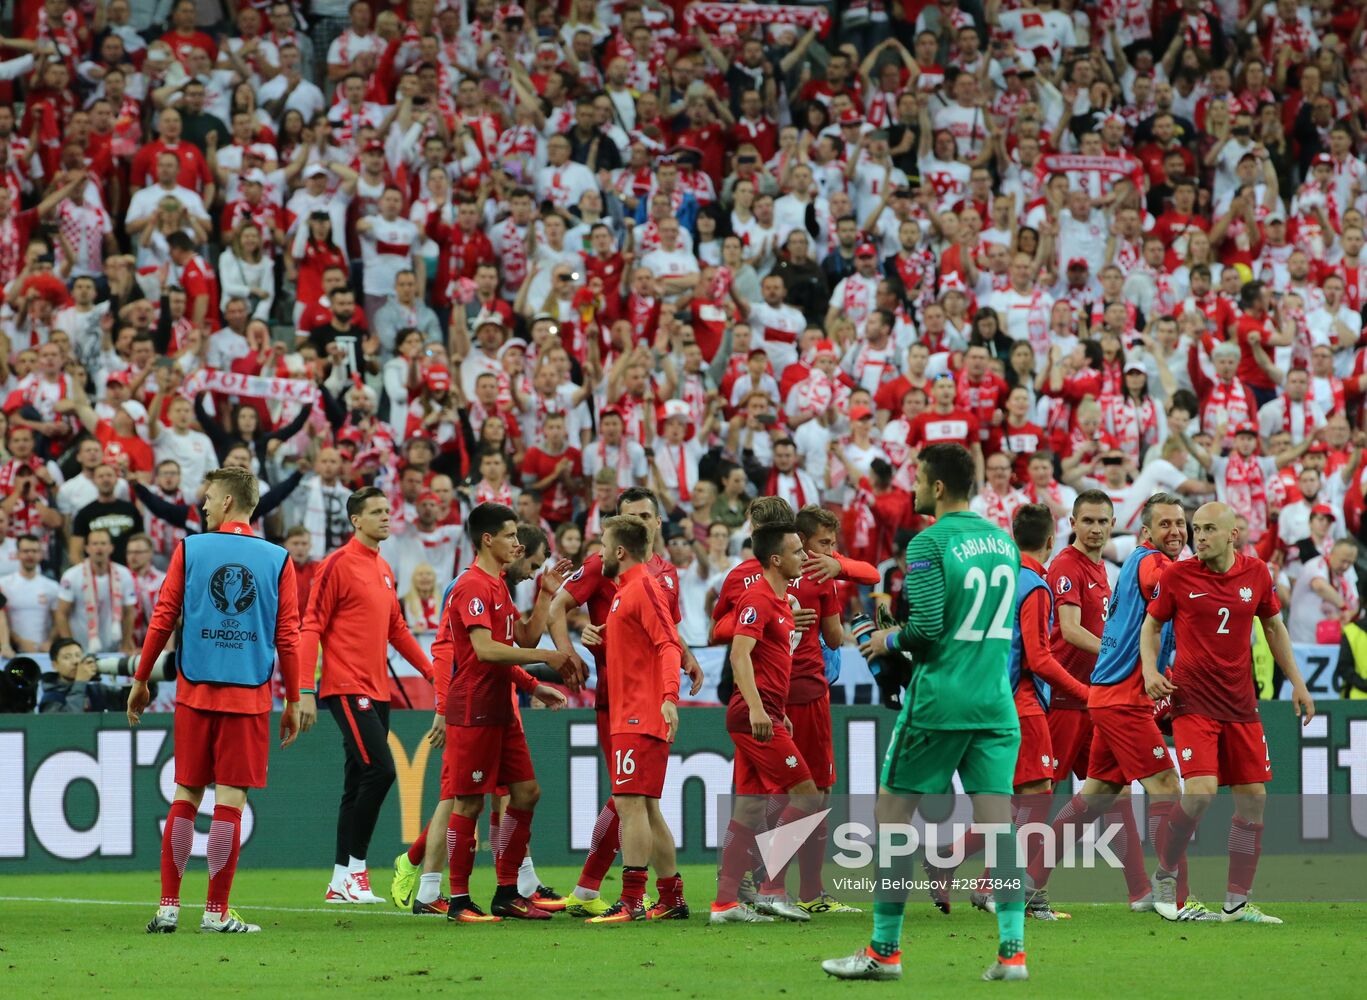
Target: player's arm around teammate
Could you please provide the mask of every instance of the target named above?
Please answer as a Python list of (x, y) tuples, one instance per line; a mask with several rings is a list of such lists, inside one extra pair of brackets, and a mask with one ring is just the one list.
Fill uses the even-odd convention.
[[(1164, 573), (1158, 596), (1150, 603), (1141, 632), (1140, 652), (1145, 692), (1153, 699), (1173, 696), (1173, 736), (1183, 755), (1184, 787), (1180, 803), (1159, 829), (1158, 847), (1160, 870), (1155, 876), (1155, 907), (1166, 919), (1174, 919), (1175, 912), (1158, 888), (1171, 878), (1192, 834), (1223, 783), (1230, 786), (1236, 810), (1230, 835), (1230, 877), (1223, 920), (1281, 923), (1247, 903), (1259, 851), (1247, 847), (1260, 841), (1266, 798), (1265, 778), (1272, 771), (1251, 682), (1250, 619), (1259, 618), (1275, 661), (1291, 682), (1293, 706), (1305, 725), (1314, 717), (1315, 707), (1294, 659), (1291, 642), (1264, 564), (1240, 556), (1235, 512), (1222, 502), (1203, 505), (1192, 518), (1196, 559), (1174, 564)], [(1160, 632), (1165, 621), (1173, 621), (1178, 651), (1173, 678), (1159, 672)]]

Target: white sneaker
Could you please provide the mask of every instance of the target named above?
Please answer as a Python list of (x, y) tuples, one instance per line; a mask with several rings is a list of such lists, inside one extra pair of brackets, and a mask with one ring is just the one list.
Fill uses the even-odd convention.
[(1246, 902), (1237, 906), (1233, 910), (1226, 908), (1222, 909), (1221, 918), (1222, 922), (1247, 922), (1271, 924), (1283, 924), (1281, 919), (1264, 913), (1254, 904)]
[(351, 904), (361, 902), (356, 896), (353, 881), (349, 876), (340, 882), (333, 880), (327, 886), (324, 902), (328, 904)]
[(869, 953), (867, 948), (863, 948), (851, 955), (843, 958), (822, 961), (822, 968), (828, 974), (836, 978), (853, 980), (858, 979), (882, 981), (893, 981), (901, 978), (902, 968), (900, 961), (894, 962), (882, 962)]
[(375, 894), (371, 889), (368, 870), (350, 873), (347, 880), (348, 886), (354, 898), (354, 902), (361, 904), (371, 904), (384, 903), (385, 899)]
[(709, 924), (720, 924), (730, 922), (774, 922), (774, 918), (757, 912), (749, 906), (743, 903), (738, 903), (732, 906), (719, 910), (714, 907), (709, 916)]
[(160, 933), (174, 933), (178, 927), (178, 919), (179, 907), (173, 906), (160, 906), (152, 919), (146, 926), (147, 933), (151, 934)]
[(805, 922), (810, 921), (811, 915), (788, 900), (786, 894), (757, 895), (754, 906), (759, 913), (796, 922)]
[(1140, 913), (1149, 913), (1154, 912), (1154, 899), (1152, 890), (1139, 899), (1133, 900), (1129, 903), (1129, 908), (1131, 912)]
[(1151, 879), (1151, 887), (1153, 898), (1153, 909), (1165, 920), (1174, 921), (1179, 918), (1179, 910), (1176, 900), (1177, 895), (1176, 874), (1157, 869)]
[(1023, 959), (1019, 962), (1004, 962), (1000, 958), (983, 973), (982, 979), (986, 981), (1021, 981), (1028, 980), (1028, 970), (1022, 956), (1016, 956)]
[(237, 911), (230, 908), (223, 915), (215, 915), (205, 910), (200, 927), (201, 932), (231, 933), (235, 934), (246, 933), (256, 933), (261, 931), (261, 926), (245, 922)]

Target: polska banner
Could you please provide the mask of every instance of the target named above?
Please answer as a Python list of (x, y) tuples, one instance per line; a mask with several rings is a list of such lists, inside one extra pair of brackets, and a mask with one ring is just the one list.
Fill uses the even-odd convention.
[(192, 373), (184, 382), (181, 392), (191, 399), (200, 392), (207, 391), (228, 395), (310, 405), (318, 399), (317, 385), (306, 379), (292, 379), (250, 375), (222, 370), (205, 368)]
[(724, 26), (792, 24), (805, 28), (815, 28), (823, 39), (830, 30), (831, 18), (825, 8), (790, 5), (767, 5), (756, 3), (715, 3), (693, 3), (684, 10), (684, 24), (690, 28), (701, 25), (709, 34), (718, 35)]

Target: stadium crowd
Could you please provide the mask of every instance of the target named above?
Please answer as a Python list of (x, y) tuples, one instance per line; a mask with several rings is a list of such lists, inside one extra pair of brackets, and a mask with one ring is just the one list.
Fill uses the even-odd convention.
[[(43, 710), (104, 706), (89, 653), (133, 653), (142, 641), (170, 553), (198, 524), (202, 477), (217, 466), (249, 467), (261, 480), (259, 527), (290, 550), (305, 601), (312, 566), (350, 537), (346, 497), (371, 482), (391, 497), (394, 535), (383, 546), (411, 628), (431, 641), (441, 593), (472, 556), (462, 517), (481, 501), (505, 502), (546, 535), (549, 558), (583, 562), (625, 487), (650, 487), (665, 506), (667, 554), (679, 570), (685, 642), (707, 645), (709, 605), (749, 539), (747, 503), (758, 494), (826, 505), (843, 515), (841, 550), (884, 570), (883, 594), (901, 594), (899, 556), (921, 523), (909, 503), (918, 449), (942, 441), (968, 446), (980, 470), (975, 509), (1005, 529), (1025, 502), (1048, 504), (1064, 546), (1075, 491), (1099, 487), (1116, 503), (1115, 565), (1132, 549), (1140, 505), (1157, 490), (1230, 503), (1275, 579), (1295, 642), (1334, 642), (1360, 611), (1355, 540), (1363, 535), (1367, 168), (1366, 2), (1107, 0), (873, 0), (794, 4), (565, 0), (559, 3), (144, 0), (16, 0), (0, 66), (0, 429), (0, 655), (52, 652)], [(849, 610), (873, 598), (850, 584)]]

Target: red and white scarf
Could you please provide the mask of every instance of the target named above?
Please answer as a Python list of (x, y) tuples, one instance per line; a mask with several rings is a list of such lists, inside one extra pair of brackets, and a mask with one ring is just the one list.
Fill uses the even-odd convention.
[(1237, 514), (1241, 514), (1247, 519), (1249, 526), (1249, 542), (1255, 542), (1260, 539), (1267, 526), (1267, 486), (1263, 472), (1256, 456), (1245, 457), (1233, 451), (1228, 458), (1225, 477), (1225, 501)]
[(793, 5), (771, 5), (755, 3), (702, 3), (690, 4), (685, 10), (683, 18), (685, 26), (691, 28), (700, 25), (710, 34), (717, 35), (727, 26), (788, 24), (809, 28), (815, 27), (820, 37), (825, 37), (831, 25), (831, 17), (824, 8)]
[(1241, 381), (1236, 378), (1226, 383), (1220, 380), (1215, 380), (1210, 390), (1203, 419), (1203, 429), (1213, 435), (1222, 423), (1229, 429), (1241, 422), (1254, 420), (1256, 415), (1250, 399)]
[(1142, 456), (1142, 451), (1158, 441), (1158, 413), (1152, 399), (1146, 398), (1138, 402), (1122, 396), (1115, 396), (1108, 399), (1108, 410), (1111, 432), (1127, 455), (1137, 460)]
[[(97, 578), (90, 558), (84, 561), (83, 585), (83, 607), (85, 619), (86, 642), (85, 647), (87, 652), (95, 649), (99, 643), (98, 595)], [(119, 578), (112, 560), (107, 569), (111, 627), (116, 626), (123, 607), (120, 590)]]
[(484, 503), (496, 503), (511, 507), (514, 501), (511, 485), (507, 482), (496, 488), (482, 478), (476, 485), (474, 491), (474, 500), (476, 505)]

